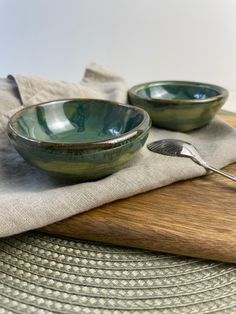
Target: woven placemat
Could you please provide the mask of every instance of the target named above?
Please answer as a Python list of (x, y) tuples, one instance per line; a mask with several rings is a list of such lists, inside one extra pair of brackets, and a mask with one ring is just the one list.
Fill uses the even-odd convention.
[(158, 313), (163, 314), (174, 313), (178, 314), (201, 313), (236, 313), (236, 266), (222, 263), (155, 253), (134, 249), (76, 240), (65, 238), (53, 237), (34, 232), (30, 232), (21, 235), (0, 239), (0, 313), (86, 313), (90, 314), (123, 313)]

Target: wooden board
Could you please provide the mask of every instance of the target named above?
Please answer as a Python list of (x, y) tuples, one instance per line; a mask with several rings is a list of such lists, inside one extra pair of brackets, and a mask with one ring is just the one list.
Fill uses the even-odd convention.
[[(195, 257), (231, 262), (236, 262), (236, 183), (215, 174), (174, 184), (129, 198), (111, 203), (51, 225), (44, 227), (39, 231), (84, 239), (147, 249)], [(236, 116), (223, 114), (224, 120), (236, 127)], [(228, 166), (225, 170), (236, 175), (236, 164)]]

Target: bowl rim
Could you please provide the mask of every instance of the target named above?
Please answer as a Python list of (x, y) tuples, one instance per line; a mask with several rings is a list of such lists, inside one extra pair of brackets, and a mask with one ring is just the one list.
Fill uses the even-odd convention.
[[(175, 80), (163, 80), (161, 81), (153, 81), (142, 83), (135, 85), (129, 89), (128, 93), (130, 97), (133, 97), (141, 99), (145, 101), (149, 101), (153, 103), (155, 103), (159, 100), (166, 104), (177, 105), (181, 102), (181, 104), (195, 104), (213, 102), (211, 101), (219, 100), (223, 98), (227, 98), (229, 94), (228, 90), (221, 86), (209, 83), (201, 82), (197, 81)], [(203, 99), (180, 99), (182, 98), (170, 99), (156, 98), (144, 97), (136, 94), (141, 89), (142, 89), (147, 85), (173, 85), (177, 84), (182, 85), (197, 85), (203, 87), (210, 88), (208, 89), (213, 89), (219, 93), (218, 95), (210, 97)]]
[[(42, 102), (22, 108), (11, 116), (8, 122), (7, 126), (7, 130), (8, 136), (11, 135), (17, 137), (26, 142), (29, 142), (34, 145), (47, 147), (60, 148), (98, 148), (98, 147), (109, 148), (114, 147), (114, 145), (117, 145), (126, 140), (129, 140), (143, 132), (141, 131), (148, 131), (151, 127), (151, 120), (149, 114), (143, 109), (136, 106), (130, 105), (108, 100), (103, 99), (91, 98), (64, 98), (62, 99), (58, 99), (51, 101)], [(141, 122), (137, 126), (131, 130), (127, 132), (117, 136), (108, 138), (104, 140), (91, 141), (83, 142), (84, 143), (76, 142), (53, 142), (35, 139), (19, 133), (15, 128), (14, 124), (24, 113), (33, 108), (41, 106), (48, 106), (59, 103), (64, 102), (75, 102), (73, 101), (84, 102), (101, 102), (109, 104), (115, 106), (120, 106), (132, 109), (142, 114), (143, 118)]]

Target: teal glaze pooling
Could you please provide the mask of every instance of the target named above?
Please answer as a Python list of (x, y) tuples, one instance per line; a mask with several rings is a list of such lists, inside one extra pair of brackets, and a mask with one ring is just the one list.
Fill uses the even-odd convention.
[(222, 94), (227, 94), (228, 92), (227, 90), (220, 86), (215, 85), (206, 83), (186, 81), (158, 81), (156, 82), (152, 82), (140, 84), (133, 87), (129, 90), (129, 94), (134, 94), (139, 97), (143, 99), (156, 100), (156, 99), (161, 100), (167, 103), (171, 103), (173, 99), (174, 100), (189, 103), (190, 99), (194, 103), (199, 101), (204, 102), (210, 101), (214, 99), (220, 98)]
[(113, 102), (103, 100), (83, 99), (69, 100), (57, 101), (49, 103), (41, 104), (23, 109), (12, 117), (8, 125), (8, 134), (11, 141), (14, 146), (24, 159), (31, 164), (52, 174), (75, 179), (79, 181), (85, 181), (98, 179), (115, 172), (124, 167), (126, 163), (134, 157), (144, 144), (148, 136), (149, 130), (151, 126), (151, 121), (148, 115), (144, 110), (132, 106), (124, 105)]
[(91, 102), (84, 103), (72, 101), (68, 103), (63, 102), (51, 105), (39, 106), (35, 108), (31, 108), (23, 115), (18, 119), (14, 125), (18, 133), (24, 136), (42, 141), (64, 143), (86, 142), (90, 141), (99, 140), (105, 141), (105, 140), (119, 136), (130, 131), (138, 126), (141, 122), (143, 118), (141, 113), (130, 108), (122, 106), (113, 106), (106, 102), (102, 103), (102, 107), (91, 101)]
[(220, 91), (212, 89), (205, 86), (199, 85), (192, 85), (188, 84), (184, 85), (180, 83), (176, 83), (175, 85), (171, 85), (167, 83), (161, 84), (151, 84), (137, 90), (137, 95), (145, 98), (154, 99), (170, 99), (183, 100), (200, 100), (209, 98), (214, 97), (220, 95)]

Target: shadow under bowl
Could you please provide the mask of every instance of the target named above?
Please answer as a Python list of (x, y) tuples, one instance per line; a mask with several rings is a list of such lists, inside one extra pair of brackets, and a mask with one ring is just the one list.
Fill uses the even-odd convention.
[(130, 103), (147, 111), (151, 118), (154, 126), (181, 132), (189, 131), (203, 126), (210, 122), (217, 112), (224, 104), (228, 97), (228, 92), (225, 88), (207, 83), (184, 81), (158, 81), (156, 82), (152, 82), (140, 84), (133, 87), (129, 90), (129, 97)]
[(124, 167), (127, 162), (131, 160), (142, 147), (146, 141), (151, 124), (149, 116), (144, 110), (132, 106), (119, 104), (111, 101), (92, 99), (68, 99), (44, 103), (22, 109), (13, 115), (9, 121), (8, 126), (8, 134), (11, 142), (15, 148), (24, 159), (31, 164), (52, 174), (75, 179), (79, 181), (85, 181), (98, 179), (106, 176)]

